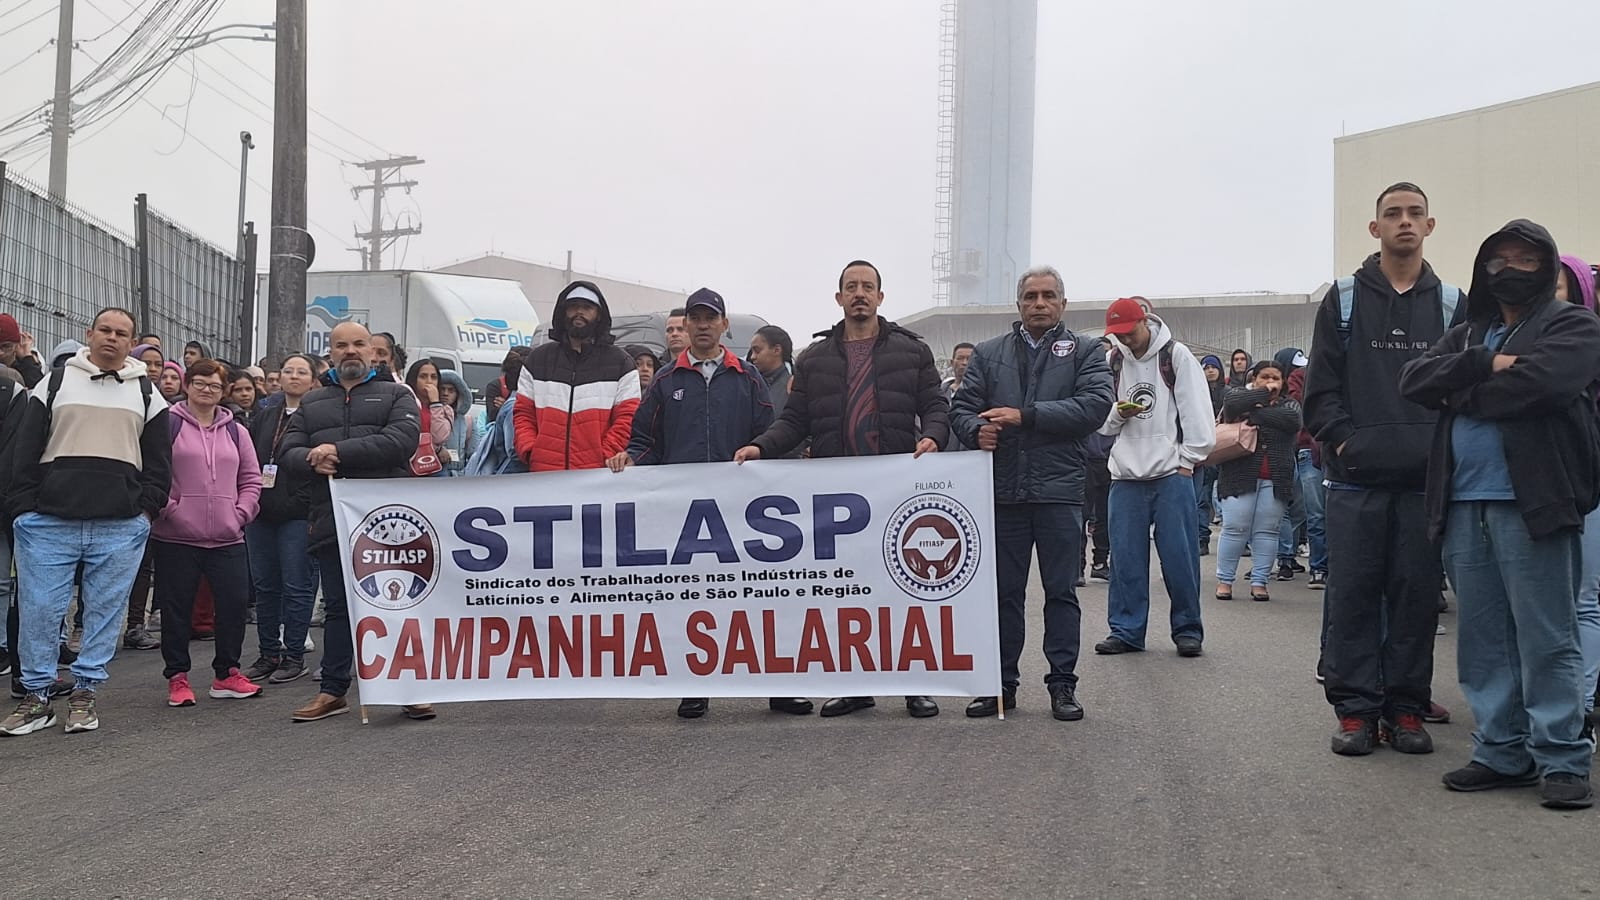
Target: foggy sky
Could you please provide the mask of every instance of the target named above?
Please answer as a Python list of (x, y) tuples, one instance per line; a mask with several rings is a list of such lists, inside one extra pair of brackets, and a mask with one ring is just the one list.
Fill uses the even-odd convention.
[[(485, 0), (312, 0), (310, 27), (310, 105), (362, 137), (313, 117), (310, 206), (320, 268), (360, 268), (351, 233), (365, 226), (366, 209), (347, 190), (362, 174), (336, 161), (389, 152), (425, 157), (414, 196), (391, 195), (390, 214), (420, 217), (425, 231), (404, 250), (407, 267), (428, 267), (494, 250), (554, 264), (571, 248), (577, 269), (678, 289), (713, 286), (731, 305), (805, 334), (835, 320), (834, 279), (843, 261), (864, 256), (882, 269), (890, 318), (925, 308), (930, 298), (939, 9), (932, 0), (885, 2), (489, 2)], [(1600, 80), (1600, 3), (1356, 0), (1333, 4), (1281, 0), (1040, 2), (1033, 257), (1063, 270), (1069, 298), (1309, 289), (1332, 277), (1332, 138)], [(240, 129), (255, 133), (249, 214), (266, 233), (271, 165), (270, 82), (272, 44), (234, 42), (201, 49), (194, 101), (188, 67), (175, 68), (120, 120), (80, 132), (73, 146), (68, 198), (127, 232), (135, 192), (215, 242), (232, 247)], [(0, 81), (0, 114), (7, 120), (50, 94), (53, 50), (36, 53), (55, 33), (54, 15), (0, 38), (0, 70), (28, 58)], [(79, 0), (76, 32), (86, 52), (104, 58), (121, 33), (90, 42), (128, 12), (127, 0)], [(231, 0), (213, 24), (270, 21), (271, 0)], [(43, 155), (12, 161), (39, 183), (47, 176)], [(37, 0), (0, 23), (2, 33), (50, 4)]]

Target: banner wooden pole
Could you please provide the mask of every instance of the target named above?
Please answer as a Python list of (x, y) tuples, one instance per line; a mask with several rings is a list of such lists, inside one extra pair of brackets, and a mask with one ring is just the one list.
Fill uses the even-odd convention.
[(362, 724), (365, 725), (369, 724), (367, 708), (365, 705), (360, 705), (359, 710)]

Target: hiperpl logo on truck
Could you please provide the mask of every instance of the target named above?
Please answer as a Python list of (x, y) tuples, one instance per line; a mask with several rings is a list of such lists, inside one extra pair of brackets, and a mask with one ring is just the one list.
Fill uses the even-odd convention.
[(349, 297), (345, 295), (316, 296), (307, 306), (306, 319), (306, 351), (314, 356), (323, 356), (330, 352), (331, 332), (337, 325), (346, 322), (358, 322), (367, 325), (368, 311), (351, 309)]
[(475, 318), (457, 321), (455, 325), (460, 346), (482, 348), (507, 348), (532, 345), (534, 341), (534, 325), (529, 322), (510, 322), (500, 319)]

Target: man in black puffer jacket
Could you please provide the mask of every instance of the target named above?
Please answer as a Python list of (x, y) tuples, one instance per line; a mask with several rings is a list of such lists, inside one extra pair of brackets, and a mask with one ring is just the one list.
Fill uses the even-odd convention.
[[(320, 564), (325, 608), (324, 647), (320, 694), (293, 714), (294, 721), (312, 721), (348, 712), (344, 694), (348, 691), (354, 657), (341, 555), (336, 535), (329, 478), (398, 478), (410, 476), (409, 461), (417, 449), (420, 432), (420, 414), (416, 399), (405, 385), (377, 375), (369, 332), (360, 323), (336, 325), (329, 338), (335, 367), (325, 377), (328, 385), (308, 394), (283, 436), (278, 453), (280, 464), (291, 476), (312, 478), (310, 512), (310, 548)], [(407, 714), (414, 718), (432, 718), (432, 707), (406, 707)]]
[(1075, 696), (1081, 613), (1075, 587), (1081, 564), (1085, 461), (1082, 439), (1097, 432), (1110, 412), (1113, 394), (1112, 376), (1100, 342), (1081, 338), (1063, 326), (1064, 284), (1055, 268), (1039, 267), (1024, 273), (1018, 284), (1019, 320), (1008, 334), (983, 342), (974, 352), (961, 388), (953, 395), (953, 429), (964, 445), (993, 452), (998, 586), (1003, 698), (979, 697), (966, 708), (968, 717), (993, 716), (1000, 704), (1013, 709), (1026, 627), (1025, 601), (1032, 556), (1037, 545), (1045, 597), (1045, 654), (1051, 669), (1045, 680), (1056, 720), (1081, 720), (1084, 711)]
[[(811, 457), (831, 457), (934, 452), (946, 443), (949, 434), (948, 405), (940, 389), (940, 378), (930, 348), (915, 334), (877, 315), (884, 298), (878, 271), (870, 262), (855, 260), (841, 272), (836, 300), (845, 312), (844, 318), (797, 358), (788, 400), (781, 417), (759, 437), (735, 454), (735, 461), (782, 458), (809, 437)], [(820, 710), (824, 717), (843, 715), (875, 705), (872, 697), (850, 697), (830, 699)], [(906, 697), (907, 709), (913, 717), (937, 716), (938, 706), (929, 696)]]

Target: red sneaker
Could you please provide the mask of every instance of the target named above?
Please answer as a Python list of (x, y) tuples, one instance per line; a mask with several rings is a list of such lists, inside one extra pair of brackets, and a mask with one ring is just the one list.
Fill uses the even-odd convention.
[(251, 682), (236, 668), (231, 668), (226, 678), (215, 679), (209, 691), (209, 697), (216, 699), (246, 699), (260, 695), (264, 689), (260, 686)]
[(192, 690), (186, 673), (178, 673), (169, 678), (168, 705), (172, 707), (183, 707), (194, 706), (196, 702), (195, 696)]
[(1424, 722), (1436, 724), (1444, 724), (1450, 721), (1450, 711), (1434, 701), (1432, 701), (1420, 717)]

